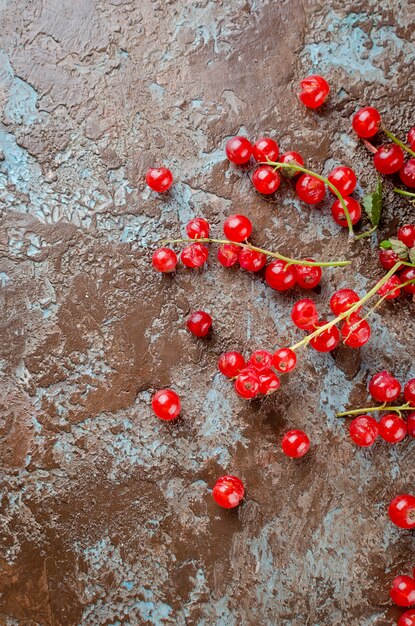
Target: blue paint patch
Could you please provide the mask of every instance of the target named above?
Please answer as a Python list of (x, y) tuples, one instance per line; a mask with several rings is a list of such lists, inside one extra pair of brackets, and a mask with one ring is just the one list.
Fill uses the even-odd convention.
[(10, 281), (10, 277), (4, 272), (0, 272), (0, 286), (2, 287), (6, 287), (6, 286)]
[(162, 86), (157, 83), (154, 82), (149, 85), (149, 90), (152, 94), (158, 98), (163, 98), (165, 90)]
[(29, 126), (35, 122), (39, 115), (36, 106), (38, 98), (37, 93), (33, 87), (21, 79), (15, 76), (13, 69), (5, 52), (0, 49), (0, 88), (6, 95), (7, 101), (4, 110), (4, 114), (5, 118), (16, 124)]
[(134, 582), (130, 581), (123, 581), (120, 585), (129, 591), (131, 591), (134, 587)]

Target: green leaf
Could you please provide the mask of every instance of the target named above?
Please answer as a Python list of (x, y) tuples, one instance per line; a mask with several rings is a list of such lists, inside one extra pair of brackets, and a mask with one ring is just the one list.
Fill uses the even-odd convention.
[(394, 238), (390, 238), (391, 247), (394, 252), (403, 260), (405, 260), (408, 256), (409, 249), (408, 248), (404, 243), (399, 240)]
[(412, 247), (409, 251), (409, 258), (411, 263), (415, 264), (415, 247)]
[(380, 221), (381, 214), (382, 208), (382, 183), (379, 178), (376, 188), (374, 192), (365, 196), (363, 199), (362, 203), (372, 225), (373, 226), (378, 226)]
[(392, 247), (392, 245), (390, 241), (389, 240), (385, 240), (380, 243), (380, 248), (385, 249), (391, 249)]

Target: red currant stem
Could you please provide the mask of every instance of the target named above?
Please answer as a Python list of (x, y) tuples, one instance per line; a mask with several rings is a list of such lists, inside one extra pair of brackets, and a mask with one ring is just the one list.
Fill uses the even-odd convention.
[(356, 236), (355, 237), (356, 241), (365, 237), (369, 237), (371, 234), (377, 230), (378, 226), (374, 226), (369, 230), (362, 233)]
[(354, 326), (360, 323), (360, 321), (365, 320), (387, 299), (387, 297), (398, 289), (400, 289), (410, 284), (414, 284), (415, 283), (415, 279), (412, 279), (398, 285), (393, 288), (383, 295), (374, 306), (370, 309), (369, 310), (363, 318), (357, 322)]
[(362, 140), (369, 152), (373, 153), (371, 154), (375, 154), (378, 152), (377, 148), (373, 146), (373, 144), (366, 139), (364, 139)]
[(398, 188), (394, 188), (393, 190), (394, 192), (406, 197), (415, 198), (415, 193), (406, 191)]
[(343, 261), (317, 262), (289, 258), (278, 253), (269, 251), (252, 245), (252, 244), (223, 239), (205, 238), (198, 238), (197, 240), (193, 239), (186, 239), (164, 240), (160, 243), (164, 244), (187, 243), (207, 243), (230, 244), (249, 249), (253, 251), (259, 252), (267, 256), (274, 257), (293, 265), (328, 267), (342, 267), (350, 265), (351, 261)]
[(386, 129), (386, 128), (382, 127), (382, 131), (386, 134), (387, 137), (407, 152), (413, 157), (415, 157), (415, 152), (409, 148), (406, 144), (399, 140), (396, 136)]
[(364, 407), (343, 412), (337, 413), (335, 417), (344, 417), (350, 415), (357, 415), (366, 413), (371, 412), (390, 411), (399, 413), (402, 411), (415, 411), (415, 406), (410, 406), (409, 402), (401, 406), (388, 406), (384, 404), (380, 406), (372, 407)]
[(266, 163), (260, 163), (260, 165), (269, 165), (277, 169), (283, 168), (290, 169), (311, 175), (326, 184), (332, 191), (336, 196), (342, 206), (346, 219), (348, 225), (349, 233), (349, 238), (354, 239), (354, 235), (353, 226), (349, 212), (343, 197), (335, 186), (326, 178), (310, 170), (298, 165), (291, 163), (282, 163), (269, 161)]

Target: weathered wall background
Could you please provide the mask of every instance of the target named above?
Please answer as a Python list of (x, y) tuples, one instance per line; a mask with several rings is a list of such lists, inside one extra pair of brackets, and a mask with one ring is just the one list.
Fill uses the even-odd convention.
[[(326, 172), (335, 164), (354, 165), (362, 189), (370, 190), (376, 181), (368, 154), (350, 133), (350, 117), (359, 105), (374, 104), (397, 134), (413, 126), (414, 1), (296, 1), (0, 0), (0, 171), (2, 315), (0, 457), (3, 478), (0, 496), (0, 623), (8, 626), (137, 625), (385, 626), (394, 623), (400, 612), (388, 600), (389, 579), (413, 567), (414, 537), (391, 526), (385, 515), (386, 505), (395, 494), (413, 488), (414, 447), (408, 440), (395, 447), (379, 444), (369, 451), (356, 450), (347, 439), (345, 423), (333, 417), (342, 406), (365, 403), (367, 377), (379, 368), (389, 368), (405, 381), (413, 367), (413, 305), (407, 300), (385, 305), (376, 319), (372, 341), (359, 353), (341, 350), (333, 357), (309, 352), (275, 397), (248, 404), (237, 398), (215, 368), (218, 355), (226, 349), (274, 348), (300, 336), (289, 322), (290, 307), (301, 293), (276, 294), (258, 277), (222, 269), (213, 260), (203, 273), (179, 270), (175, 277), (156, 276), (149, 267), (149, 247), (160, 237), (179, 234), (190, 216), (204, 215), (220, 233), (223, 217), (238, 209), (255, 222), (255, 240), (294, 255), (353, 259), (352, 270), (326, 270), (317, 302), (322, 313), (333, 290), (345, 285), (362, 291), (379, 277), (375, 239), (350, 246), (329, 215), (330, 198), (319, 211), (306, 209), (286, 187), (272, 203), (253, 193), (247, 176), (224, 161), (225, 138), (242, 131), (252, 138), (271, 132), (283, 148), (301, 151), (310, 165)], [(332, 84), (331, 102), (318, 114), (301, 107), (296, 98), (298, 79), (318, 69)], [(226, 472), (238, 474), (247, 485), (247, 499), (238, 510), (230, 513), (216, 508), (208, 491), (217, 477)], [(183, 396), (183, 415), (179, 423), (167, 426), (155, 419), (148, 406), (152, 391), (169, 384)], [(302, 462), (292, 463), (279, 452), (280, 436), (289, 427), (305, 428), (313, 442), (313, 450)], [(177, 181), (169, 197), (154, 197), (143, 184), (146, 168), (158, 162), (171, 166)], [(204, 307), (212, 313), (216, 330), (209, 341), (196, 341), (182, 328), (188, 311)], [(388, 186), (381, 238), (412, 217), (409, 203), (393, 197)]]

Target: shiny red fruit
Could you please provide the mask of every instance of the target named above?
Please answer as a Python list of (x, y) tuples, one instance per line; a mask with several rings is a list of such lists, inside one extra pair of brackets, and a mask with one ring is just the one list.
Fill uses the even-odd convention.
[(208, 257), (208, 251), (207, 247), (199, 243), (195, 243), (188, 246), (183, 249), (181, 255), (181, 260), (186, 267), (193, 268), (199, 268), (207, 261)]
[(298, 179), (296, 185), (296, 192), (300, 200), (308, 204), (313, 205), (320, 203), (324, 198), (326, 190), (324, 182), (308, 174), (302, 174)]
[(279, 152), (279, 148), (277, 143), (273, 139), (264, 137), (257, 140), (253, 147), (253, 153), (254, 159), (258, 162), (264, 162), (271, 161), (275, 162), (278, 158)]
[[(397, 626), (415, 626), (415, 609), (410, 609), (401, 615), (397, 623)], [(414, 149), (415, 145), (413, 148)]]
[(401, 392), (401, 386), (398, 380), (386, 370), (382, 370), (371, 378), (368, 388), (370, 393), (375, 400), (382, 403), (391, 402), (398, 398)]
[(351, 423), (349, 429), (350, 436), (355, 444), (361, 447), (371, 447), (379, 435), (379, 431), (377, 423), (374, 418), (368, 415), (362, 415), (355, 418)]
[(410, 529), (415, 528), (415, 496), (407, 494), (402, 494), (395, 497), (391, 502), (388, 509), (389, 516), (392, 522), (399, 527), (405, 529)]
[[(292, 151), (288, 151), (281, 155), (279, 159), (281, 163), (293, 164), (294, 165), (304, 166), (304, 160), (302, 156), (298, 152)], [(296, 176), (300, 174), (300, 172), (296, 172), (295, 170), (291, 170), (287, 168), (283, 168), (282, 171), (286, 176), (292, 177)]]
[(273, 365), (276, 370), (282, 373), (288, 373), (294, 369), (297, 361), (297, 358), (295, 352), (289, 348), (280, 348), (274, 353), (273, 358)]
[(353, 116), (352, 123), (353, 128), (359, 137), (364, 138), (368, 138), (374, 136), (379, 130), (381, 122), (381, 117), (377, 109), (370, 107), (365, 107), (361, 109)]
[(216, 503), (223, 508), (231, 509), (239, 505), (244, 496), (244, 487), (242, 481), (235, 476), (227, 475), (218, 479), (212, 491), (212, 495)]
[(192, 313), (189, 317), (187, 321), (187, 327), (189, 331), (193, 334), (198, 337), (204, 337), (208, 334), (210, 329), (212, 325), (212, 320), (211, 316), (207, 313), (203, 311), (199, 310)]
[(399, 576), (394, 579), (390, 591), (390, 596), (394, 603), (400, 606), (407, 607), (411, 606), (415, 604), (415, 580), (408, 576), (402, 575), (404, 576)]
[[(415, 272), (415, 268), (411, 267), (407, 267), (399, 273), (399, 277), (402, 284), (403, 283), (409, 281), (415, 281)], [(415, 295), (415, 282), (414, 283), (403, 286), (403, 291), (410, 294)]]
[(280, 380), (273, 370), (268, 368), (269, 369), (261, 369), (258, 373), (260, 381), (260, 393), (264, 395), (268, 395), (272, 393), (277, 390), (280, 386)]
[(217, 257), (219, 262), (222, 266), (226, 267), (230, 267), (234, 265), (238, 262), (240, 250), (241, 250), (240, 246), (232, 244), (223, 244), (218, 248)]
[[(348, 197), (343, 198), (343, 199), (350, 216), (351, 222), (354, 226), (361, 218), (362, 211), (361, 206), (354, 198)], [(332, 216), (334, 220), (339, 226), (347, 228), (348, 226), (346, 217), (344, 209), (340, 200), (336, 200), (333, 204), (331, 210)]]
[(318, 321), (318, 315), (316, 306), (313, 300), (306, 298), (295, 303), (292, 309), (291, 314), (291, 318), (294, 324), (299, 328), (303, 330), (313, 330)]
[[(313, 289), (320, 283), (322, 275), (322, 270), (320, 266), (295, 265), (297, 281), (298, 286), (307, 289)], [(308, 258), (304, 260), (314, 262), (314, 259)]]
[(287, 263), (282, 260), (276, 259), (267, 266), (265, 274), (265, 279), (270, 287), (278, 291), (284, 291), (289, 289), (295, 285), (297, 280), (296, 270), (293, 265), (287, 267)]
[(163, 166), (159, 168), (151, 168), (147, 171), (146, 178), (146, 182), (149, 187), (154, 191), (161, 193), (166, 192), (171, 186), (173, 181), (173, 177), (171, 171)]
[(399, 297), (401, 293), (401, 288), (400, 290), (401, 283), (397, 275), (395, 274), (389, 278), (378, 290), (378, 295), (385, 298), (387, 300), (393, 299)]
[(155, 269), (160, 272), (166, 273), (174, 271), (177, 265), (178, 261), (177, 257), (174, 251), (168, 248), (164, 247), (158, 249), (153, 253), (152, 260), (152, 264)]
[(411, 189), (415, 188), (415, 158), (412, 158), (407, 161), (399, 171), (399, 175), (401, 180), (404, 185)]
[(177, 393), (176, 393), (170, 389), (164, 389), (156, 392), (152, 398), (152, 407), (155, 414), (160, 419), (168, 421), (172, 420), (178, 416), (181, 408), (180, 399)]
[(407, 137), (407, 141), (412, 151), (413, 150), (414, 152), (415, 148), (415, 127), (412, 127), (409, 131)]
[(411, 437), (415, 438), (415, 412), (407, 414), (407, 434)]
[(294, 430), (289, 431), (283, 436), (281, 444), (283, 452), (288, 456), (292, 458), (300, 458), (304, 456), (308, 451), (310, 447), (310, 441), (306, 433), (300, 430)]
[(383, 439), (388, 442), (394, 444), (398, 443), (403, 440), (406, 436), (407, 432), (407, 428), (406, 423), (398, 414), (394, 413), (390, 413), (383, 416), (379, 423), (379, 433), (382, 438)]
[(258, 373), (255, 369), (251, 368), (246, 368), (241, 370), (236, 379), (234, 384), (235, 390), (242, 398), (247, 399), (251, 399), (257, 396), (259, 392), (260, 388), (260, 381)]
[(323, 105), (329, 95), (330, 89), (328, 82), (320, 75), (310, 75), (300, 82), (301, 91), (299, 95), (299, 98), (306, 107), (314, 109)]
[(252, 154), (253, 149), (252, 145), (249, 140), (245, 137), (237, 136), (232, 138), (227, 142), (225, 150), (228, 159), (231, 162), (238, 165), (242, 165), (249, 162)]
[(406, 224), (398, 229), (397, 236), (399, 240), (403, 243), (409, 248), (415, 247), (415, 225), (411, 224)]
[[(355, 190), (357, 182), (356, 176), (354, 172), (351, 168), (343, 166), (338, 167), (334, 168), (327, 178), (336, 188), (343, 197), (350, 195)], [(330, 191), (334, 193), (331, 189)]]
[(405, 384), (404, 389), (404, 394), (405, 402), (409, 403), (411, 406), (415, 406), (415, 378), (412, 378)]
[[(384, 269), (389, 270), (401, 259), (398, 254), (391, 249), (379, 249), (379, 261), (381, 265)], [(397, 270), (401, 269), (398, 266)], [(400, 267), (403, 268), (402, 264)]]
[(404, 163), (404, 152), (398, 145), (391, 143), (379, 147), (373, 158), (374, 165), (377, 171), (385, 175), (389, 175), (394, 173), (401, 169)]
[[(356, 292), (351, 289), (345, 288), (337, 291), (333, 294), (330, 300), (330, 307), (333, 313), (337, 316), (347, 311), (355, 304), (360, 300), (359, 296)], [(359, 307), (355, 312), (356, 314), (362, 309)]]
[(237, 376), (241, 370), (243, 370), (246, 366), (245, 360), (242, 354), (236, 351), (231, 351), (225, 353), (220, 356), (218, 363), (218, 367), (222, 374), (224, 374), (226, 377), (233, 378)]
[(263, 253), (247, 248), (241, 248), (239, 254), (238, 260), (241, 268), (247, 271), (252, 272), (256, 272), (262, 269), (266, 265), (267, 257)]
[(251, 235), (252, 229), (252, 224), (250, 220), (244, 215), (235, 214), (230, 216), (225, 220), (223, 228), (225, 236), (232, 241), (238, 242), (242, 242), (247, 239)]
[(354, 348), (359, 348), (366, 344), (370, 337), (371, 333), (370, 326), (367, 321), (361, 318), (357, 314), (352, 314), (348, 320), (343, 325), (341, 329), (341, 334), (345, 345)]
[(259, 166), (254, 172), (252, 178), (252, 182), (256, 190), (260, 193), (264, 195), (270, 195), (277, 191), (280, 185), (281, 181), (280, 175), (273, 167), (269, 166)]
[(189, 238), (194, 239), (204, 239), (209, 237), (210, 227), (209, 223), (203, 218), (192, 218), (186, 226), (186, 231)]
[[(339, 331), (335, 325), (333, 326), (317, 335), (317, 336), (310, 340), (310, 346), (317, 351), (322, 352), (329, 352), (335, 349), (338, 344), (340, 340), (340, 335)], [(316, 324), (317, 328), (319, 328), (327, 324), (327, 321), (321, 321)]]
[(270, 368), (272, 365), (273, 355), (269, 352), (265, 350), (255, 350), (252, 354), (248, 362), (248, 366), (252, 366), (255, 370), (261, 370), (265, 368)]

